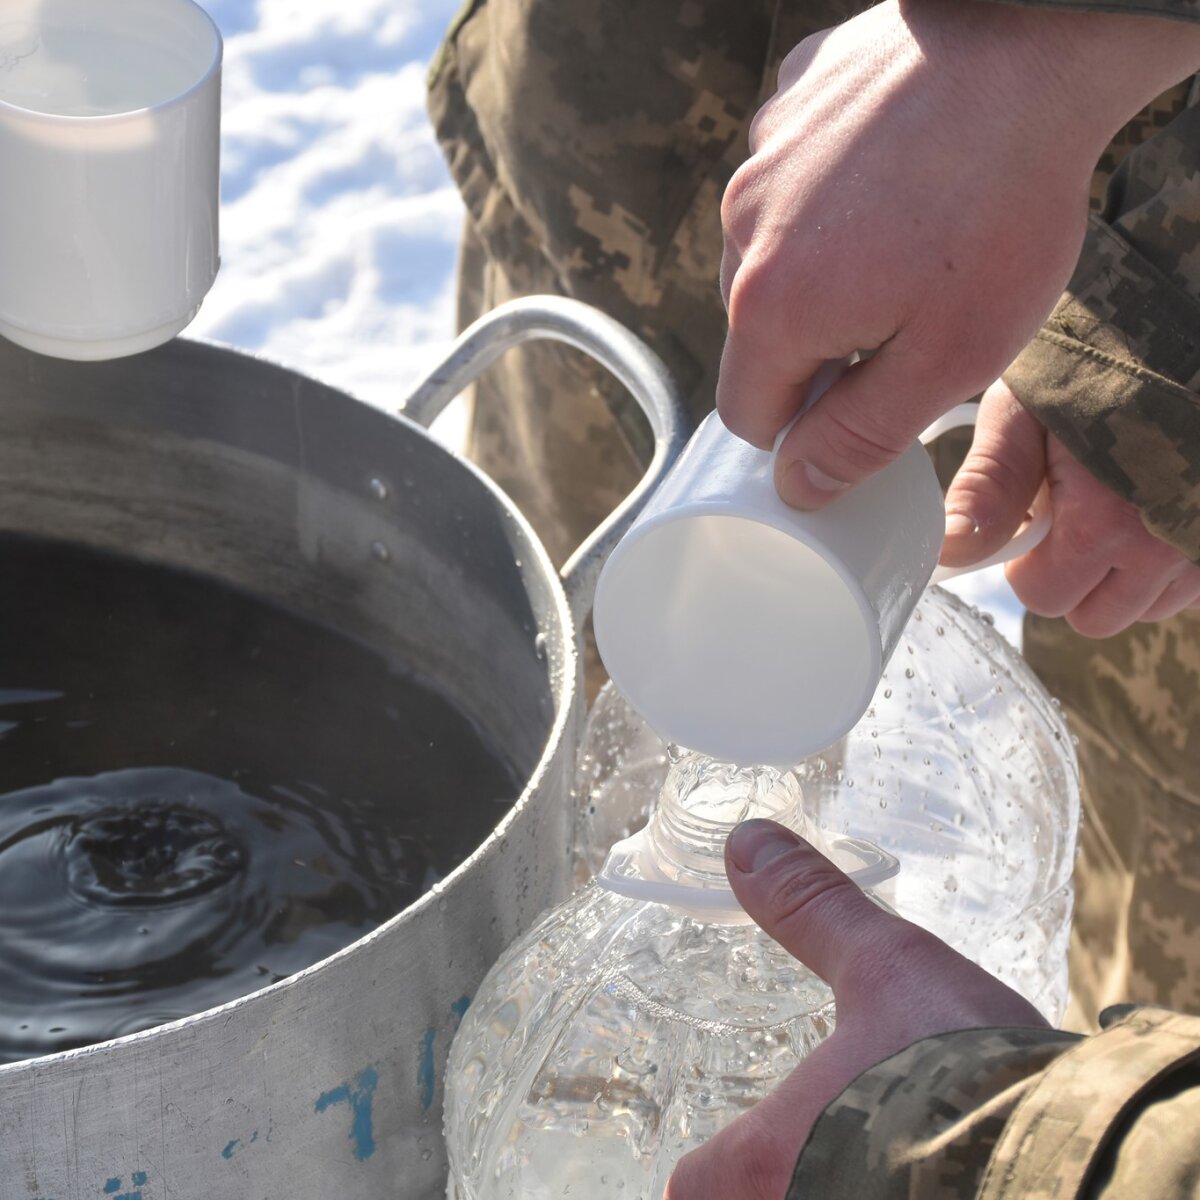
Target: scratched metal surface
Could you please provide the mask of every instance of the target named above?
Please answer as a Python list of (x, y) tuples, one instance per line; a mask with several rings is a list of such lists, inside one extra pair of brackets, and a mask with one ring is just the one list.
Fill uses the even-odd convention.
[(530, 783), (515, 809), (472, 859), (412, 908), (333, 958), (260, 993), (181, 1022), (81, 1051), (0, 1067), (0, 1200), (371, 1200), (442, 1195), (441, 1078), (449, 1042), (476, 983), (503, 946), (565, 888), (569, 780), (581, 716), (575, 636), (562, 587), (539, 546), (502, 496), (417, 428), (276, 367), (214, 347), (179, 341), (147, 356), (90, 366), (52, 362), (0, 343), (0, 529), (65, 538), (219, 576), (360, 638), (431, 676), (511, 754)]

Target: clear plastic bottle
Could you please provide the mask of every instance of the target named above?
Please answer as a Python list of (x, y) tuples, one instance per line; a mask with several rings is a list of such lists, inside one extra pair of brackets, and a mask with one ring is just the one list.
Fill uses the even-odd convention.
[[(724, 839), (740, 820), (763, 815), (794, 827), (870, 882), (891, 875), (896, 864), (854, 840), (827, 842), (806, 817), (796, 775), (763, 768), (739, 770), (691, 754), (673, 761), (652, 819), (640, 837), (613, 852), (602, 881), (588, 883), (509, 948), (485, 979), (457, 1034), (447, 1069), (446, 1132), (451, 1171), (448, 1195), (456, 1200), (660, 1199), (674, 1163), (760, 1099), (833, 1029), (833, 1003), (828, 987), (746, 919), (729, 892), (723, 866)], [(611, 887), (670, 900), (665, 904), (613, 891)]]
[[(813, 820), (826, 831), (867, 837), (904, 864), (888, 902), (1021, 992), (1052, 1021), (1060, 1020), (1067, 1002), (1067, 944), (1073, 905), (1072, 873), (1080, 814), (1077, 759), (1063, 715), (1024, 661), (985, 619), (942, 588), (932, 588), (922, 597), (864, 718), (842, 742), (796, 767)], [(599, 869), (612, 842), (641, 827), (666, 771), (666, 746), (609, 684), (599, 695), (586, 728), (577, 773), (576, 873), (582, 879)]]
[(577, 883), (584, 884), (600, 871), (612, 846), (644, 828), (665, 781), (668, 769), (668, 744), (631, 708), (610, 681), (600, 691), (591, 708), (580, 745), (573, 791), (576, 810), (576, 829), (573, 850), (573, 865)]

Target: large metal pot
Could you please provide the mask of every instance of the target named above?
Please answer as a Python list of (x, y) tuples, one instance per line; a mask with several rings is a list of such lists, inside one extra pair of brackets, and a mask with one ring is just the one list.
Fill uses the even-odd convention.
[[(567, 890), (571, 776), (583, 712), (578, 634), (603, 558), (683, 444), (683, 412), (664, 367), (639, 341), (608, 318), (573, 302), (538, 297), (500, 308), (467, 331), (397, 419), (292, 372), (218, 347), (179, 341), (137, 358), (89, 366), (45, 359), (0, 342), (0, 529), (73, 541), (211, 575), (356, 637), (430, 678), (492, 737), (529, 781), (517, 804), (474, 854), (422, 900), (338, 954), (270, 988), (187, 1019), (88, 1048), (0, 1067), (0, 1199), (5, 1200), (167, 1200), (376, 1200), (440, 1195), (444, 1188), (440, 1082), (449, 1042), (476, 983), (506, 943)], [(654, 429), (658, 451), (643, 483), (558, 574), (525, 520), (486, 478), (437, 444), (423, 428), (483, 367), (514, 343), (533, 337), (551, 337), (583, 348), (619, 376), (641, 403)]]

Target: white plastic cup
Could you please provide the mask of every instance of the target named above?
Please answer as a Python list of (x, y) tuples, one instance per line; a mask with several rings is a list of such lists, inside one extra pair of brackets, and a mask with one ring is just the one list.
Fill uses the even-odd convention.
[[(933, 466), (921, 443), (819, 512), (798, 511), (782, 502), (773, 483), (773, 453), (758, 450), (731, 434), (714, 412), (702, 423), (675, 466), (611, 555), (598, 581), (593, 618), (598, 650), (611, 678), (633, 708), (666, 740), (730, 763), (790, 766), (837, 741), (861, 719), (922, 591), (934, 577), (945, 529), (944, 498)], [(1002, 552), (965, 570), (975, 570), (1031, 550), (1048, 530), (1049, 516), (1034, 516)], [(977, 406), (964, 404), (931, 427), (922, 440), (973, 422)], [(825, 370), (811, 392), (814, 400), (844, 367), (840, 362)], [(961, 572), (942, 569), (939, 579)]]
[(71, 359), (113, 358), (149, 349), (180, 332), (197, 312), (217, 273), (218, 255), (219, 137), (221, 36), (209, 16), (191, 0), (0, 0), (0, 334), (34, 351)]

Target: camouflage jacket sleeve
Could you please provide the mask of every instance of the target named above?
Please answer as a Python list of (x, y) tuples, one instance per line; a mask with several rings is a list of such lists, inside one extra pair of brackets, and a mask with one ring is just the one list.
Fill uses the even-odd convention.
[(1004, 375), (1012, 390), (1093, 474), (1139, 508), (1148, 528), (1195, 561), (1200, 561), (1200, 105), (1193, 87), (1191, 103), (1162, 129), (1130, 151), (1113, 173), (1102, 209), (1092, 215), (1083, 252), (1067, 289), (1045, 327)]
[(1193, 1200), (1200, 1171), (1200, 1019), (1153, 1009), (1120, 1008), (1103, 1014), (1104, 1031), (1090, 1038), (1042, 1029), (967, 1030), (924, 1040), (861, 1075), (823, 1114), (798, 1160), (787, 1200), (1122, 1200)]

